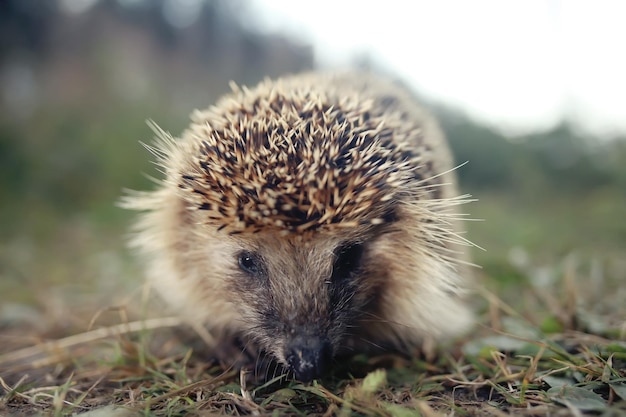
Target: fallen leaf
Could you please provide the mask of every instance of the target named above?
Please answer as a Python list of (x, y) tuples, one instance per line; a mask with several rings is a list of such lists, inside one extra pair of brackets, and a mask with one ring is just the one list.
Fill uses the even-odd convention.
[(549, 398), (556, 403), (583, 411), (604, 411), (607, 407), (606, 401), (599, 395), (587, 389), (564, 385), (566, 386), (550, 388), (547, 392)]

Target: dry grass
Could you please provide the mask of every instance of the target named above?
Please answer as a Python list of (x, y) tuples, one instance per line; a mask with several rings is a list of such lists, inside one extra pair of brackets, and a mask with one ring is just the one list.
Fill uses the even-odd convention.
[(261, 382), (252, 375), (222, 366), (193, 351), (172, 328), (179, 323), (174, 319), (152, 319), (131, 322), (120, 309), (116, 325), (102, 326), (99, 314), (87, 331), (54, 340), (37, 340), (37, 334), (22, 328), (7, 328), (1, 335), (0, 382), (4, 394), (0, 402), (0, 415), (68, 415), (84, 413), (101, 416), (203, 416), (219, 414), (239, 415), (388, 416), (539, 416), (626, 415), (626, 297), (623, 286), (624, 271), (619, 263), (583, 263), (571, 255), (550, 268), (536, 268), (519, 261), (518, 271), (526, 281), (512, 286), (500, 286), (496, 280), (486, 279), (486, 286), (496, 290), (479, 294), (480, 324), (475, 332), (440, 350), (434, 357), (405, 358), (395, 355), (371, 357), (359, 355), (337, 365), (328, 377), (307, 386), (280, 376)]

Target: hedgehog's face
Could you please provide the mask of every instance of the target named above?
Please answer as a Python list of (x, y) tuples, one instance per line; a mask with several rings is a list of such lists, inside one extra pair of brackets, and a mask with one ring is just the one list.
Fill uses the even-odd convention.
[(302, 241), (274, 235), (264, 236), (260, 233), (249, 239), (237, 239), (237, 249), (232, 255), (231, 283), (237, 290), (233, 292), (242, 298), (238, 304), (244, 319), (244, 324), (263, 349), (274, 355), (278, 361), (289, 368), (298, 380), (307, 381), (319, 377), (358, 320), (367, 303), (371, 302), (377, 280), (372, 276), (378, 276), (376, 264), (368, 260), (372, 251), (371, 243), (362, 236), (358, 239), (348, 238), (340, 239), (319, 236), (314, 239)]

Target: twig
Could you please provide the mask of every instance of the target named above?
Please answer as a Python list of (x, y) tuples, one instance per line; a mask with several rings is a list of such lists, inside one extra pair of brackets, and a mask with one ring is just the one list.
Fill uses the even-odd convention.
[(62, 350), (116, 335), (127, 334), (147, 330), (177, 326), (181, 324), (181, 319), (174, 317), (150, 319), (121, 324), (97, 329), (56, 340), (46, 342), (0, 355), (0, 365), (9, 364), (28, 359), (34, 356), (48, 352)]

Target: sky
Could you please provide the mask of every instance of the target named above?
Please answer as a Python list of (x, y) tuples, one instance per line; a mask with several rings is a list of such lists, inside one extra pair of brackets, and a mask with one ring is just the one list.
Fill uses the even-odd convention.
[(321, 67), (340, 68), (349, 65), (358, 55), (367, 54), (386, 70), (404, 80), (419, 92), (437, 101), (458, 107), (472, 117), (512, 134), (520, 134), (551, 128), (565, 117), (585, 133), (608, 137), (626, 133), (626, 1), (530, 0), (450, 0), (424, 1), (380, 0), (376, 1), (320, 0), (306, 2), (289, 0), (253, 0), (244, 21), (260, 31), (288, 33), (297, 40), (313, 43), (317, 61)]

